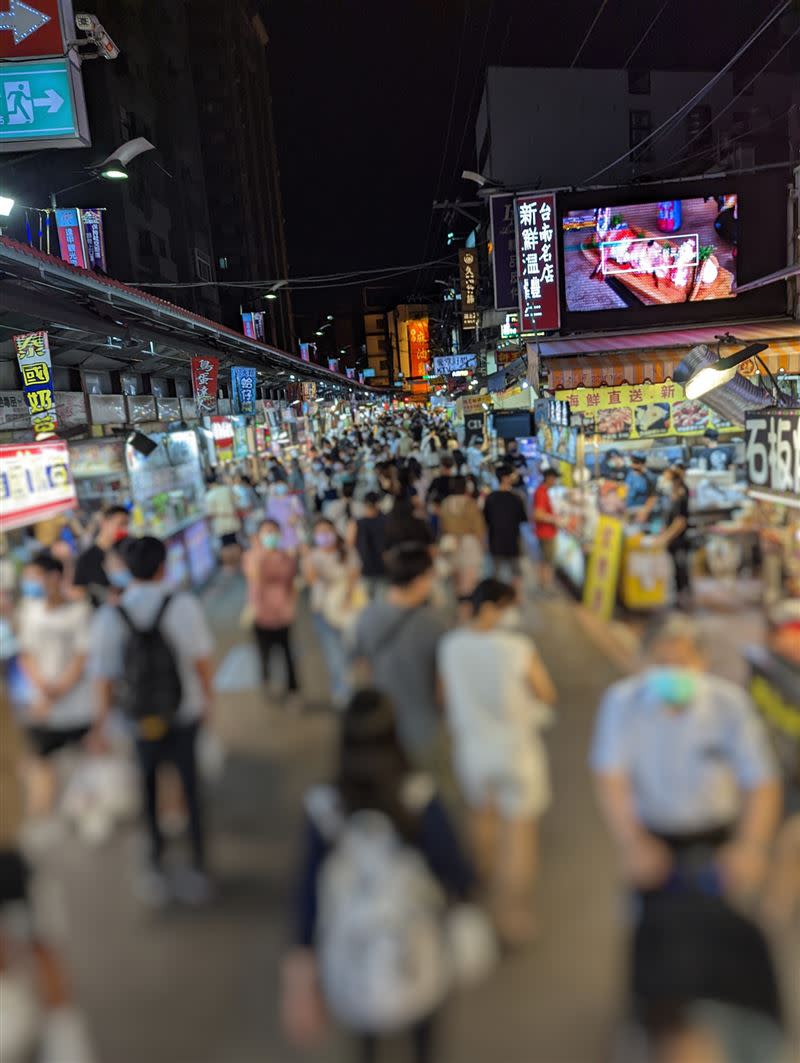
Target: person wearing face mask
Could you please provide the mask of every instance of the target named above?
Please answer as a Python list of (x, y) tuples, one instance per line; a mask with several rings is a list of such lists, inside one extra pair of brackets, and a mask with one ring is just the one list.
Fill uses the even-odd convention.
[(39, 813), (45, 815), (52, 810), (55, 794), (55, 775), (48, 760), (51, 756), (65, 747), (81, 743), (89, 732), (93, 717), (91, 683), (85, 668), (90, 639), (91, 611), (87, 601), (70, 599), (65, 593), (63, 564), (45, 551), (25, 568), (21, 584), (22, 599), (18, 621), (18, 641), (20, 652), (20, 666), (32, 689), (32, 698), (25, 711), (25, 720), (30, 740), (37, 757), (34, 769), (34, 783)]
[(299, 685), (290, 642), (290, 631), (296, 615), (297, 596), (295, 586), (297, 564), (294, 556), (282, 546), (282, 531), (276, 521), (264, 520), (250, 542), (252, 546), (245, 556), (243, 564), (248, 593), (248, 601), (253, 617), (254, 632), (261, 658), (264, 683), (268, 683), (270, 675), (270, 659), (274, 648), (283, 654), (286, 667), (288, 696), (292, 701), (296, 701)]
[(780, 813), (781, 793), (775, 761), (761, 721), (746, 693), (737, 685), (707, 672), (707, 660), (699, 628), (683, 614), (671, 613), (655, 621), (644, 638), (645, 670), (610, 686), (600, 706), (591, 755), (601, 808), (617, 847), (624, 874), (633, 889), (652, 892), (664, 886), (680, 861), (699, 849), (712, 852), (724, 886), (734, 895), (748, 897), (761, 885)]
[(684, 467), (677, 463), (664, 472), (666, 482), (668, 506), (666, 512), (664, 530), (654, 538), (653, 545), (667, 550), (672, 555), (675, 577), (675, 587), (678, 603), (686, 604), (691, 597), (691, 579), (689, 525), (689, 496)]
[(438, 658), (447, 718), (453, 738), (456, 773), (469, 810), (473, 846), (480, 872), (489, 891), (490, 906), (500, 937), (510, 945), (523, 945), (535, 934), (532, 899), (538, 860), (538, 822), (550, 803), (549, 770), (540, 732), (551, 720), (557, 693), (532, 641), (520, 631), (515, 588), (495, 580), (484, 580), (473, 593), (471, 621), (442, 638)]
[(265, 517), (278, 525), (281, 531), (283, 548), (289, 551), (297, 551), (301, 546), (305, 516), (303, 500), (300, 496), (292, 493), (289, 484), (279, 479), (270, 484), (265, 510)]
[(310, 605), (313, 620), (328, 673), (333, 703), (337, 709), (345, 707), (350, 694), (345, 637), (345, 630), (352, 614), (351, 601), (358, 579), (358, 564), (354, 561), (332, 523), (323, 517), (314, 524), (312, 544), (306, 552), (304, 562), (304, 578), (310, 589)]

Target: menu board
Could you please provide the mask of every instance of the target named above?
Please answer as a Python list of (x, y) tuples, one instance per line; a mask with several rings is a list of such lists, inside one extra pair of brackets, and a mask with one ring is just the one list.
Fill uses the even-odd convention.
[(722, 433), (740, 430), (723, 419), (701, 401), (686, 399), (682, 385), (667, 380), (662, 384), (624, 385), (591, 389), (582, 388), (556, 392), (556, 398), (566, 400), (573, 414), (581, 414), (585, 432), (613, 439), (651, 438), (677, 435), (703, 435), (707, 429), (714, 428)]

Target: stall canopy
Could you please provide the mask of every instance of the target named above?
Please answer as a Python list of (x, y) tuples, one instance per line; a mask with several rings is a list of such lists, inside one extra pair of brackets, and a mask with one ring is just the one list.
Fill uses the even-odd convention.
[(771, 346), (765, 355), (772, 372), (800, 373), (800, 323), (785, 318), (760, 321), (677, 330), (609, 335), (605, 334), (542, 341), (537, 345), (542, 364), (547, 372), (548, 386), (554, 390), (582, 387), (617, 386), (624, 384), (661, 383), (672, 378), (675, 369), (690, 348), (704, 343), (714, 349), (722, 336), (730, 335), (743, 346), (757, 340), (768, 342)]
[(233, 364), (257, 367), (259, 386), (282, 387), (292, 381), (315, 381), (323, 396), (346, 392), (377, 395), (384, 391), (363, 385), (325, 367), (304, 362), (299, 356), (247, 337), (219, 323), (103, 275), (81, 269), (5, 237), (0, 237), (0, 359), (13, 360), (12, 337), (16, 333), (47, 330), (54, 366), (86, 370), (110, 370), (190, 377), (190, 357), (200, 353), (218, 357), (222, 369)]

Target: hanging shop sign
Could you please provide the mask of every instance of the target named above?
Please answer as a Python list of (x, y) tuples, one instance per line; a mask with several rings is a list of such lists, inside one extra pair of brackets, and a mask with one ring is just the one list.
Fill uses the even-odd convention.
[(485, 397), (468, 395), (461, 398), (463, 413), (465, 417), (469, 414), (484, 412), (484, 406), (488, 404)]
[(477, 355), (473, 354), (458, 354), (454, 355), (435, 357), (433, 361), (434, 374), (437, 376), (443, 376), (452, 375), (461, 371), (477, 368)]
[(232, 408), (234, 413), (239, 414), (256, 415), (257, 370), (253, 367), (234, 366), (231, 371), (232, 393)]
[(247, 424), (245, 415), (235, 415), (231, 418), (233, 433), (233, 455), (234, 459), (239, 460), (247, 457), (250, 452), (250, 447), (248, 439)]
[(211, 420), (211, 428), (215, 446), (217, 461), (222, 462), (233, 460), (234, 434), (233, 423), (231, 417), (221, 416), (213, 416)]
[(601, 514), (598, 518), (593, 546), (589, 562), (583, 597), (583, 605), (601, 619), (610, 620), (615, 606), (621, 564), (623, 541), (623, 523), (613, 517)]
[(554, 194), (518, 197), (515, 201), (518, 276), (518, 298), (521, 334), (555, 330), (560, 327), (560, 301), (558, 264), (554, 230), (556, 215)]
[(339, 373), (339, 360), (335, 358), (328, 358), (328, 368), (330, 372)]
[(104, 237), (103, 211), (99, 208), (87, 208), (79, 212), (84, 239), (84, 245), (86, 253), (87, 267), (92, 270), (107, 273), (107, 264)]
[(217, 406), (217, 387), (219, 364), (218, 358), (204, 355), (191, 357), (191, 368), (193, 388), (196, 407), (199, 415), (216, 412)]
[(79, 212), (76, 208), (59, 208), (55, 212), (57, 231), (61, 258), (71, 265), (82, 268), (86, 268), (86, 257), (83, 244), (83, 236)]
[(592, 389), (583, 388), (556, 392), (556, 398), (567, 402), (572, 415), (580, 414), (586, 432), (614, 439), (629, 439), (659, 437), (671, 435), (702, 435), (710, 427), (722, 432), (734, 432), (738, 430), (699, 400), (686, 400), (682, 385), (669, 380), (662, 384), (625, 385)]
[(422, 378), (426, 372), (426, 367), (429, 360), (430, 337), (429, 332), (429, 322), (427, 318), (421, 318), (408, 321), (407, 328), (409, 355), (409, 377), (414, 378)]
[(789, 409), (776, 408), (747, 413), (745, 422), (747, 479), (750, 486), (750, 495), (756, 499), (780, 503), (800, 509), (800, 408)]
[(251, 312), (246, 312), (242, 311), (243, 332), (249, 338), (263, 342), (265, 338), (265, 332), (264, 323), (265, 315), (263, 311)]
[(0, 152), (51, 148), (84, 147), (91, 145), (79, 60), (70, 56), (59, 58), (0, 63)]
[(38, 443), (0, 445), (0, 529), (6, 531), (35, 523), (72, 508), (77, 504), (75, 489), (71, 474), (67, 443), (61, 439)]
[(518, 304), (516, 233), (515, 224), (514, 199), (513, 193), (490, 196), (491, 239), (492, 245), (492, 263), (494, 287), (494, 305), (497, 310), (517, 310)]
[(464, 329), (477, 329), (479, 324), (477, 297), (478, 281), (478, 265), (477, 252), (473, 249), (460, 249), (459, 255), (461, 303), (462, 321)]
[(22, 377), (24, 395), (30, 414), (32, 428), (37, 435), (53, 434), (58, 426), (52, 379), (52, 366), (47, 333), (42, 331), (14, 336), (13, 340)]

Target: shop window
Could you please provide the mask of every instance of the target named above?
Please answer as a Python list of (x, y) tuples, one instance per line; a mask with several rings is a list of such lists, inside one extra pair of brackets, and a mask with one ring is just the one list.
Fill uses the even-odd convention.
[(199, 249), (195, 248), (194, 250), (195, 272), (198, 279), (209, 282), (213, 281), (213, 270), (211, 261), (208, 255)]

